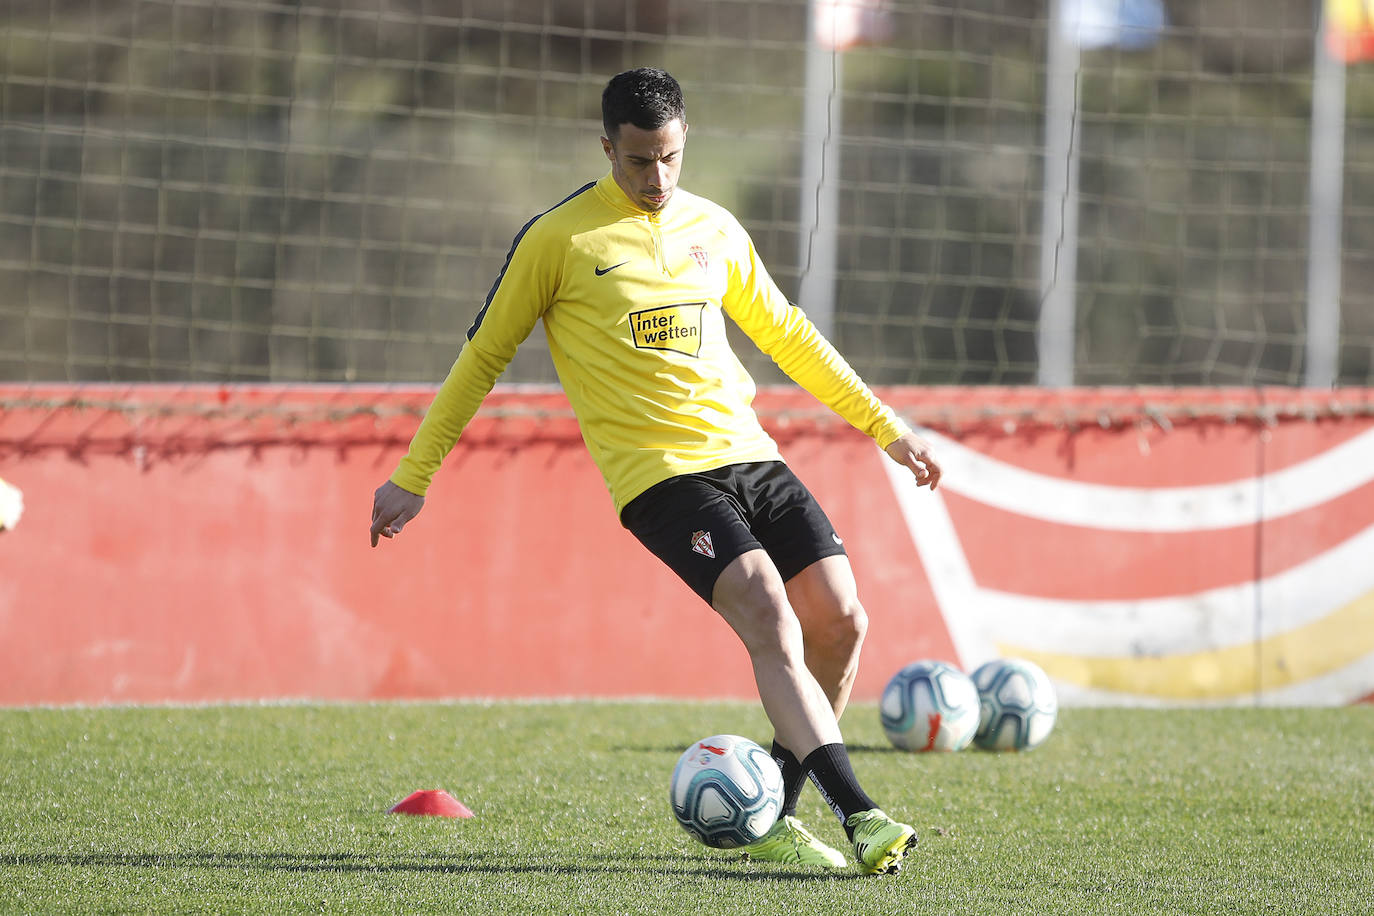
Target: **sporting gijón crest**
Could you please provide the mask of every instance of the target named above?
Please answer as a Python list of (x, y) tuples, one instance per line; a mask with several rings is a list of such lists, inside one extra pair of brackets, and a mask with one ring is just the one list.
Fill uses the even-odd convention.
[(709, 558), (715, 558), (716, 555), (713, 546), (710, 532), (706, 531), (694, 531), (691, 536), (691, 550)]
[(693, 245), (688, 253), (702, 270), (709, 270), (709, 261), (707, 251), (700, 246)]

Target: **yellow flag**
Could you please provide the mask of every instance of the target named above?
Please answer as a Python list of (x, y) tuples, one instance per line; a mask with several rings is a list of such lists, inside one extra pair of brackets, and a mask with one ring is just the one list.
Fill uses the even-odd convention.
[(1324, 13), (1325, 40), (1328, 49), (1333, 56), (1348, 63), (1370, 59), (1374, 59), (1374, 0), (1325, 0)]

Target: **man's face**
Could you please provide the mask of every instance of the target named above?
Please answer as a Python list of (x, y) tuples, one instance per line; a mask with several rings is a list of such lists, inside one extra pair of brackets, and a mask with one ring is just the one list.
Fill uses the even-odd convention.
[(656, 212), (666, 205), (676, 187), (681, 168), (687, 125), (678, 118), (654, 130), (645, 130), (628, 123), (620, 125), (618, 137), (613, 141), (605, 137), (601, 138), (604, 152), (611, 163), (613, 179), (632, 202), (645, 211)]

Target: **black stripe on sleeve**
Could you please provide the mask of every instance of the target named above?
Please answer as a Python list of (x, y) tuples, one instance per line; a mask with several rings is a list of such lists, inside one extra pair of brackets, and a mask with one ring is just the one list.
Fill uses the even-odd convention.
[(527, 222), (516, 235), (504, 263), (472, 325), (467, 333), (467, 339), (471, 340), (479, 329), (508, 269), (516, 249), (527, 232), (539, 218), (591, 189), (597, 184), (594, 180), (580, 188), (549, 209), (536, 215)]

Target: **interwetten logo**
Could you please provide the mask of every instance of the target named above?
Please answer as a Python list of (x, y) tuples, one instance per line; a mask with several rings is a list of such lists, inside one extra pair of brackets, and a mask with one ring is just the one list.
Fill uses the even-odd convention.
[(705, 302), (669, 305), (630, 313), (629, 318), (634, 346), (641, 349), (668, 350), (695, 357), (699, 355), (702, 335), (702, 318)]

